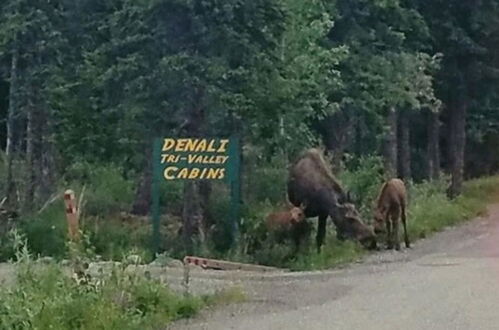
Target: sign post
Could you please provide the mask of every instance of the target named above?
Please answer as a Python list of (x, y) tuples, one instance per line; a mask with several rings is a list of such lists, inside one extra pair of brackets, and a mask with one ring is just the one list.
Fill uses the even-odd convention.
[(152, 245), (153, 253), (155, 254), (159, 252), (160, 244), (160, 190), (161, 170), (160, 166), (161, 150), (161, 140), (158, 138), (156, 138), (153, 143), (153, 171), (152, 192)]
[(177, 180), (206, 180), (221, 181), (230, 184), (231, 198), (230, 216), (233, 242), (238, 228), (241, 198), (240, 193), (240, 179), (239, 175), (240, 157), (239, 139), (235, 137), (231, 138), (165, 138), (155, 139), (153, 146), (153, 167), (152, 200), (153, 248), (155, 253), (159, 252), (160, 234), (159, 185), (162, 180), (170, 181)]
[(231, 163), (229, 181), (231, 192), (230, 214), (230, 218), (232, 222), (231, 227), (232, 240), (232, 244), (235, 243), (238, 235), (238, 231), (241, 199), (240, 174), (240, 153), (239, 140), (237, 137), (233, 137), (231, 141), (230, 148), (230, 155)]

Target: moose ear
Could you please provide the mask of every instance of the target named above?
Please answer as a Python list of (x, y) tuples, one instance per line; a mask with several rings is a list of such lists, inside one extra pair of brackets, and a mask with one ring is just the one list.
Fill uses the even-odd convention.
[(301, 210), (305, 210), (307, 206), (308, 205), (304, 202), (301, 202), (299, 207)]

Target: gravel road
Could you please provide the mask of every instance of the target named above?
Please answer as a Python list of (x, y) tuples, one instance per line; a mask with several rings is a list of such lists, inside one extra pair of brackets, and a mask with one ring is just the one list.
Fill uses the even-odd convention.
[(277, 329), (381, 329), (385, 330), (394, 329), (499, 329), (499, 204), (489, 207), (488, 216), (476, 219), (461, 226), (444, 231), (425, 240), (418, 241), (411, 249), (400, 252), (389, 251), (370, 255), (362, 263), (351, 265), (344, 269), (328, 271), (285, 274), (272, 274), (240, 276), (237, 282), (247, 292), (248, 298), (246, 302), (205, 312), (195, 319), (174, 323), (170, 329)]

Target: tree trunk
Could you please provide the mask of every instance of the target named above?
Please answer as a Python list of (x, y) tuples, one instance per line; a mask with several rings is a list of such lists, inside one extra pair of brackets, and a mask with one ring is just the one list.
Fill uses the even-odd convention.
[(13, 171), (13, 164), (15, 156), (17, 144), (15, 131), (16, 127), (16, 116), (18, 115), (17, 100), (19, 90), (18, 73), (18, 62), (19, 52), (17, 46), (14, 46), (14, 50), (12, 54), (11, 62), (10, 77), (9, 104), (7, 119), (7, 136), (6, 147), (7, 169), (6, 188), (7, 206), (12, 209), (16, 209), (18, 205), (17, 206), (16, 188)]
[(451, 198), (455, 198), (461, 193), (463, 181), (464, 163), (464, 155), (466, 139), (466, 130), (465, 132), (466, 123), (467, 101), (463, 100), (454, 104), (450, 116), (450, 140), (451, 162), (451, 171), (452, 179), (449, 191), (449, 195)]
[(201, 212), (203, 220), (204, 220), (203, 225), (203, 231), (206, 232), (211, 224), (207, 222), (211, 219), (209, 208), (210, 198), (212, 190), (212, 185), (210, 181), (203, 180), (199, 182), (200, 204)]
[(398, 143), (397, 138), (397, 112), (393, 107), (389, 111), (387, 118), (387, 130), (385, 134), (384, 143), (384, 161), (385, 175), (388, 179), (391, 178), (397, 177), (397, 147)]
[(151, 210), (152, 198), (152, 191), (153, 169), (152, 170), (153, 162), (152, 158), (153, 154), (152, 146), (152, 141), (149, 141), (146, 137), (146, 146), (141, 149), (145, 151), (145, 158), (143, 164), (143, 168), (142, 173), (137, 183), (134, 200), (133, 205), (132, 203), (131, 213), (135, 215), (145, 216), (149, 214)]
[(399, 129), (400, 143), (398, 144), (399, 158), (399, 172), (401, 179), (408, 180), (412, 178), (411, 163), (411, 157), (410, 134), (410, 114), (407, 110), (400, 112), (399, 121)]
[[(187, 251), (192, 250), (193, 234), (199, 234), (200, 243), (204, 243), (206, 225), (203, 216), (203, 204), (201, 200), (200, 181), (185, 181), (184, 185), (183, 204), (183, 233)], [(198, 88), (194, 91), (192, 108), (187, 112), (187, 123), (184, 128), (184, 135), (188, 137), (197, 137), (202, 136), (204, 120), (205, 120), (203, 103), (204, 101), (204, 94), (202, 88)], [(209, 198), (209, 196), (205, 196), (205, 198)]]
[(56, 150), (53, 136), (54, 132), (53, 117), (52, 112), (48, 105), (40, 102), (39, 106), (41, 110), (37, 119), (40, 135), (40, 139), (41, 143), (38, 149), (42, 151), (40, 155), (40, 165), (41, 170), (40, 183), (40, 198), (42, 202), (47, 201), (55, 191), (56, 179), (56, 168), (55, 164)]
[(439, 135), (440, 126), (439, 119), (439, 114), (436, 112), (428, 111), (427, 118), (428, 118), (427, 123), (427, 176), (429, 180), (434, 180), (438, 179), (440, 171), (440, 158)]
[[(151, 194), (152, 184), (152, 154), (149, 150), (146, 154), (146, 158), (144, 167), (143, 172), (139, 180), (136, 191), (134, 201), (132, 205), (131, 214), (144, 216), (149, 215), (151, 206), (152, 198)], [(150, 148), (147, 149), (150, 150)]]
[(198, 235), (201, 242), (204, 242), (203, 220), (201, 196), (200, 191), (200, 181), (187, 181), (184, 185), (184, 199), (182, 215), (183, 221), (183, 232), (185, 245), (187, 252), (192, 252), (193, 244), (193, 236)]
[(36, 126), (36, 118), (34, 102), (33, 97), (33, 89), (30, 88), (28, 104), (26, 136), (26, 151), (27, 169), (28, 175), (25, 199), (24, 206), (28, 212), (33, 210), (34, 204), (36, 185), (36, 177), (37, 179), (36, 170), (37, 170), (35, 153), (37, 148), (35, 146), (36, 140), (35, 133), (37, 129)]
[(342, 163), (345, 152), (351, 144), (354, 137), (353, 130), (354, 123), (353, 120), (353, 116), (349, 115), (350, 114), (343, 110), (340, 112), (336, 113), (325, 119), (324, 135), (324, 139), (327, 150), (332, 154), (332, 166), (335, 173), (341, 172)]

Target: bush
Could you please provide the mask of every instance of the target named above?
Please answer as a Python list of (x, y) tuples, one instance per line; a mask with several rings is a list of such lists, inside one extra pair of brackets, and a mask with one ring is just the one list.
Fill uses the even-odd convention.
[(140, 255), (145, 261), (152, 261), (152, 253), (150, 249), (151, 245), (151, 227), (150, 223), (140, 224), (134, 224), (124, 223), (117, 219), (110, 217), (104, 219), (92, 217), (86, 220), (85, 229), (89, 236), (90, 244), (94, 247), (96, 254), (100, 255), (106, 260), (121, 260), (123, 256), (131, 253)]
[(274, 204), (279, 204), (285, 202), (286, 198), (287, 175), (288, 175), (286, 160), (282, 157), (274, 157), (268, 162), (258, 162), (250, 160), (247, 165), (245, 163), (245, 190), (244, 192), (249, 204), (261, 202), (267, 200)]
[(42, 213), (28, 216), (21, 219), (18, 228), (27, 238), (29, 248), (35, 255), (56, 257), (54, 258), (62, 259), (67, 252), (65, 244), (67, 236), (67, 224), (63, 201), (59, 200), (45, 209)]
[(17, 279), (14, 288), (0, 288), (0, 328), (5, 329), (131, 329), (154, 329), (165, 326), (173, 320), (192, 316), (212, 298), (184, 297), (177, 295), (162, 283), (132, 274), (125, 274), (123, 268), (115, 268), (112, 273), (98, 280), (80, 281), (70, 278), (58, 264), (41, 265), (33, 261), (25, 245), (20, 244), (17, 250)]
[(429, 183), (428, 182), (411, 187), (410, 193), (411, 199), (408, 215), (409, 231), (415, 238), (424, 237), (433, 232), (440, 230), (445, 227), (453, 225), (483, 213), (486, 211), (487, 204), (497, 200), (499, 192), (499, 177), (490, 177), (469, 181), (465, 183), (462, 195), (454, 200), (448, 199), (446, 192), (450, 179), (448, 178), (443, 178), (437, 182)]
[(370, 221), (373, 208), (380, 189), (383, 183), (383, 169), (382, 158), (375, 156), (369, 156), (367, 157), (361, 157), (350, 167), (354, 169), (346, 169), (340, 173), (339, 178), (344, 188), (353, 194), (355, 201), (354, 201), (365, 221)]
[(67, 186), (81, 193), (81, 187), (86, 185), (84, 210), (87, 215), (108, 215), (113, 214), (130, 209), (134, 195), (134, 182), (124, 178), (122, 169), (113, 165), (94, 165), (82, 162), (73, 165), (67, 172), (65, 177)]

